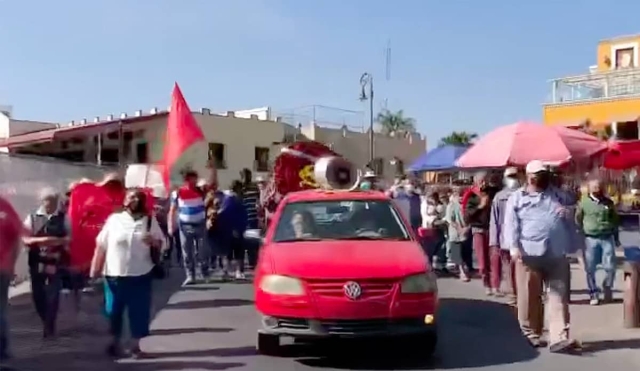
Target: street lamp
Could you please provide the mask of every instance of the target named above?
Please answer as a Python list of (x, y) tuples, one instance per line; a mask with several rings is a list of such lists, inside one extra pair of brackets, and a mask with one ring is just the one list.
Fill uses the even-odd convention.
[[(373, 105), (374, 107), (373, 98), (374, 100), (373, 80), (373, 76), (369, 73), (366, 72), (361, 75), (360, 81), (361, 89), (360, 100), (362, 101), (369, 100), (369, 113), (370, 117), (369, 128), (369, 161), (370, 166), (373, 166), (374, 154), (374, 110)], [(368, 88), (368, 94), (367, 91), (367, 86)]]

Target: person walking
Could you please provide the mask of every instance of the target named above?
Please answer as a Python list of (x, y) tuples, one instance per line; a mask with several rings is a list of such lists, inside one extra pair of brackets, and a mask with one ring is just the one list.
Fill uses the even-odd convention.
[(540, 347), (545, 344), (541, 339), (542, 327), (542, 318), (538, 319), (542, 306), (543, 287), (550, 288), (547, 295), (550, 352), (565, 352), (577, 349), (578, 343), (569, 337), (570, 318), (569, 320), (570, 269), (567, 255), (574, 242), (576, 228), (571, 212), (565, 205), (569, 204), (568, 195), (561, 190), (550, 185), (549, 172), (541, 161), (532, 161), (526, 165), (527, 185), (510, 194), (505, 207), (503, 247), (508, 248), (515, 264), (517, 293), (517, 315), (522, 333), (533, 347)]
[(146, 195), (142, 190), (129, 190), (124, 200), (124, 211), (112, 213), (98, 235), (89, 277), (95, 279), (104, 275), (105, 311), (109, 319), (112, 339), (107, 348), (108, 355), (116, 357), (123, 355), (121, 346), (124, 312), (127, 311), (130, 332), (132, 339), (129, 349), (132, 356), (139, 357), (143, 355), (140, 345), (140, 340), (148, 335), (151, 318), (152, 281), (152, 271), (154, 267), (154, 256), (159, 257), (161, 253), (164, 239), (163, 234), (156, 220), (151, 215), (151, 210), (147, 210)]
[[(260, 229), (259, 214), (260, 191), (257, 185), (253, 182), (252, 173), (248, 168), (244, 168), (240, 173), (240, 177), (242, 185), (241, 196), (242, 202), (245, 208), (247, 217), (247, 230), (251, 230), (258, 234)], [(250, 267), (255, 267), (257, 262), (258, 252), (260, 245), (260, 240), (253, 238), (243, 238), (243, 242), (246, 250), (248, 263)]]
[(11, 204), (4, 198), (0, 196), (0, 369), (9, 360), (11, 355), (9, 349), (9, 325), (7, 317), (9, 288), (14, 276), (15, 266), (19, 253), (19, 243), (23, 230), (20, 218)]
[(477, 193), (474, 192), (469, 195), (464, 213), (466, 223), (471, 227), (473, 249), (477, 260), (478, 267), (487, 295), (493, 295), (496, 293), (491, 284), (491, 275), (494, 268), (491, 264), (489, 244), (489, 234), (491, 207), (493, 198), (497, 192), (497, 187), (492, 180), (488, 178), (486, 173), (481, 172), (475, 175), (474, 180)]
[(596, 282), (596, 273), (598, 264), (602, 264), (605, 274), (601, 292), (605, 302), (611, 302), (616, 270), (616, 247), (620, 246), (619, 235), (619, 219), (614, 202), (606, 195), (599, 179), (591, 179), (588, 184), (588, 194), (582, 196), (575, 214), (576, 222), (585, 236), (584, 265), (586, 273), (591, 305), (598, 305), (600, 301), (600, 291)]
[(445, 220), (447, 224), (448, 232), (447, 247), (449, 251), (451, 261), (458, 270), (459, 279), (465, 282), (470, 282), (468, 268), (464, 262), (462, 255), (463, 243), (469, 236), (468, 229), (465, 223), (462, 213), (462, 208), (460, 202), (461, 197), (459, 188), (454, 188), (451, 193), (450, 199), (446, 207)]
[[(177, 189), (174, 189), (170, 194), (169, 199), (169, 203), (168, 207), (169, 211), (167, 214), (167, 228), (169, 236), (168, 240), (169, 242), (169, 247), (166, 252), (168, 258), (175, 254), (175, 261), (178, 266), (183, 266), (182, 250), (182, 246), (180, 237), (179, 224), (179, 216), (177, 212), (172, 216), (170, 211), (171, 205), (171, 200), (176, 199), (177, 197)], [(172, 222), (169, 221), (169, 218), (173, 218)]]
[(177, 218), (178, 224), (177, 228), (180, 234), (180, 240), (183, 252), (182, 254), (186, 276), (184, 285), (190, 285), (196, 283), (197, 276), (201, 276), (205, 281), (209, 280), (209, 271), (210, 259), (207, 250), (204, 245), (206, 215), (205, 214), (204, 195), (198, 185), (198, 173), (190, 169), (186, 169), (183, 173), (184, 184), (172, 195), (170, 210), (168, 217), (168, 230), (174, 230), (174, 224)]
[(28, 249), (28, 261), (31, 284), (32, 297), (35, 308), (43, 324), (43, 337), (48, 338), (55, 335), (60, 293), (62, 286), (61, 266), (64, 258), (68, 251), (68, 245), (70, 234), (70, 226), (66, 214), (59, 209), (59, 195), (53, 188), (45, 188), (40, 193), (40, 207), (26, 217), (23, 224), (27, 234), (23, 237), (23, 242)]
[(504, 221), (506, 203), (511, 194), (520, 187), (520, 183), (518, 179), (518, 169), (513, 167), (505, 169), (503, 181), (505, 187), (495, 195), (491, 208), (489, 235), (489, 239), (491, 266), (491, 287), (494, 291), (496, 295), (502, 296), (500, 288), (504, 273), (507, 285), (508, 304), (514, 306), (516, 305), (515, 267), (511, 259), (509, 250), (506, 245), (502, 240), (503, 236), (502, 232)]
[(235, 267), (235, 279), (245, 279), (244, 265), (245, 253), (244, 236), (247, 226), (247, 213), (241, 198), (242, 186), (242, 182), (237, 180), (232, 182), (231, 189), (227, 191), (218, 215), (217, 223), (221, 233), (220, 237), (222, 242), (228, 244), (228, 251), (230, 252), (229, 259)]

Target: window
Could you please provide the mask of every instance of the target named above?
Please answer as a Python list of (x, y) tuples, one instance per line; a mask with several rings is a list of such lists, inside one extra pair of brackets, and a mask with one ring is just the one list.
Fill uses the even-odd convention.
[(136, 162), (139, 163), (147, 163), (148, 161), (148, 143), (146, 142), (141, 142), (136, 144)]
[(255, 147), (254, 164), (254, 170), (261, 172), (265, 172), (269, 170), (269, 148), (263, 147)]
[(281, 242), (303, 240), (410, 240), (408, 230), (401, 220), (399, 214), (390, 201), (374, 200), (344, 200), (342, 201), (318, 201), (289, 203), (285, 207), (278, 222), (275, 233), (274, 242)]
[(630, 68), (635, 66), (636, 62), (634, 59), (634, 54), (635, 50), (632, 46), (631, 48), (626, 48), (616, 49), (615, 54), (615, 68), (618, 69)]
[(221, 143), (208, 143), (208, 159), (209, 161), (213, 160), (215, 166), (219, 169), (227, 169), (225, 158), (225, 145)]

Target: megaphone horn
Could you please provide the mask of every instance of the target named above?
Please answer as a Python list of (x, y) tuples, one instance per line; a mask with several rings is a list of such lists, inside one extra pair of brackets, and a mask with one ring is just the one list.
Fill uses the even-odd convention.
[(321, 188), (334, 190), (349, 191), (356, 190), (359, 186), (360, 178), (360, 174), (351, 163), (342, 157), (334, 156), (329, 156), (318, 159), (315, 163), (314, 170), (314, 178)]

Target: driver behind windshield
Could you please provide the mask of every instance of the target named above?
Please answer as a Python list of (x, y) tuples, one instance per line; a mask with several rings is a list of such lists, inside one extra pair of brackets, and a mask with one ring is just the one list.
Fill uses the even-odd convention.
[(299, 239), (302, 238), (310, 238), (317, 237), (317, 231), (315, 219), (311, 213), (307, 211), (296, 211), (293, 215), (291, 219), (291, 224), (295, 237)]

